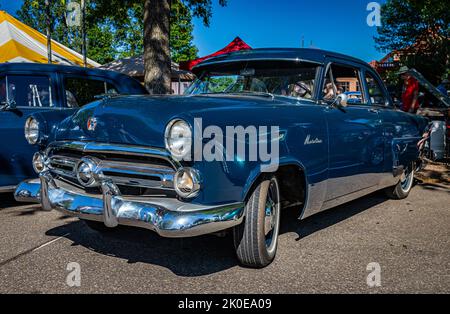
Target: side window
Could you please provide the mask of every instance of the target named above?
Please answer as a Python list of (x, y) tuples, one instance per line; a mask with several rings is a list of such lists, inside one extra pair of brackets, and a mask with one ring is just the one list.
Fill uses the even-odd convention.
[(359, 69), (349, 66), (343, 66), (335, 64), (332, 64), (329, 69), (326, 76), (322, 93), (324, 101), (332, 101), (339, 95), (345, 93), (348, 97), (348, 104), (366, 104), (363, 96), (360, 78), (359, 73)]
[(111, 94), (116, 95), (114, 94), (119, 94), (119, 93), (115, 86), (109, 83), (106, 83), (106, 92), (107, 94)]
[(383, 90), (376, 79), (368, 72), (366, 72), (365, 77), (366, 82), (371, 103), (374, 105), (378, 105), (385, 106), (387, 102), (387, 99), (383, 91)]
[(46, 76), (36, 76), (14, 75), (7, 75), (7, 87), (5, 82), (5, 94), (7, 94), (9, 102), (15, 102), (17, 106), (38, 107), (53, 107), (52, 97), (51, 82), (50, 78)]
[(96, 100), (96, 96), (108, 93), (113, 94), (118, 94), (117, 90), (114, 86), (109, 83), (105, 82), (101, 80), (87, 79), (75, 77), (66, 77), (64, 80), (64, 85), (66, 96), (67, 107), (72, 108), (78, 108)]

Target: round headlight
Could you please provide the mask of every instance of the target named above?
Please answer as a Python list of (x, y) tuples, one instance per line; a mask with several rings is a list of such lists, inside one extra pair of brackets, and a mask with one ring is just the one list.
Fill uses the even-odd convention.
[(200, 176), (197, 170), (190, 168), (181, 168), (176, 172), (174, 179), (174, 186), (176, 191), (181, 197), (186, 198), (191, 198), (196, 196), (200, 190), (201, 185)]
[(44, 171), (46, 167), (45, 162), (45, 157), (42, 153), (38, 152), (33, 155), (32, 163), (35, 171), (38, 174)]
[(33, 145), (37, 143), (39, 139), (40, 132), (39, 129), (39, 125), (38, 121), (35, 118), (31, 117), (26, 120), (25, 127), (25, 137), (29, 144)]
[(173, 120), (167, 125), (165, 133), (165, 141), (166, 149), (171, 153), (173, 157), (177, 159), (181, 159), (191, 153), (192, 137), (192, 132), (190, 127), (188, 123), (183, 120), (177, 119)]

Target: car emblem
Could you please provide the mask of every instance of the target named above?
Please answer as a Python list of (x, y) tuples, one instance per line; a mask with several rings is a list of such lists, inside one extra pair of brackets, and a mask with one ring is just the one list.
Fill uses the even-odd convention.
[(90, 117), (87, 122), (87, 129), (90, 131), (95, 131), (95, 130), (97, 126), (97, 119), (94, 117)]
[(304, 145), (307, 145), (320, 144), (324, 142), (320, 139), (316, 137), (317, 138), (312, 139), (311, 135), (308, 134), (305, 140)]

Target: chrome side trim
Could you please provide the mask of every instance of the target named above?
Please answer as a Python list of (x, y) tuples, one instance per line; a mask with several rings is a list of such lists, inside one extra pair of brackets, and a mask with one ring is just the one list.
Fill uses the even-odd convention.
[(233, 227), (242, 223), (244, 214), (244, 203), (225, 204), (214, 206), (208, 206), (183, 202), (173, 198), (160, 198), (156, 197), (134, 198), (121, 196), (112, 182), (105, 182), (102, 187), (102, 195), (92, 195), (81, 192), (69, 185), (60, 184), (46, 175), (41, 175), (41, 182), (34, 180), (22, 182), (16, 190), (15, 197), (17, 201), (38, 202), (50, 204), (52, 208), (69, 215), (88, 220), (103, 222), (108, 226), (125, 225), (140, 227), (152, 230), (164, 237), (189, 237), (218, 232)]
[[(318, 213), (341, 205), (352, 201), (384, 188), (396, 185), (399, 181), (399, 177), (395, 177), (388, 173), (376, 174), (379, 176), (378, 180), (378, 184), (360, 189), (356, 191), (331, 199), (326, 200), (327, 190), (327, 185), (330, 179), (314, 185), (314, 186), (309, 185), (308, 188), (307, 204), (300, 218), (300, 219), (304, 219)], [(342, 178), (338, 179), (342, 181)]]
[(307, 193), (306, 202), (303, 210), (300, 216), (300, 219), (305, 219), (321, 211), (323, 206), (326, 195), (327, 189), (327, 180), (314, 184), (309, 184), (307, 187)]
[(322, 62), (304, 59), (297, 57), (258, 57), (248, 57), (250, 58), (228, 59), (218, 61), (213, 59), (208, 60), (195, 66), (194, 66), (192, 70), (203, 67), (217, 64), (230, 63), (235, 63), (253, 61), (286, 61), (305, 62), (320, 65), (324, 64)]

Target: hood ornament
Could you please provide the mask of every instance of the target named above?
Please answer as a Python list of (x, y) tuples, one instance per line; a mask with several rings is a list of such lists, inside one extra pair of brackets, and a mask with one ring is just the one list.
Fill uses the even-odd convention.
[(94, 117), (90, 117), (87, 122), (87, 130), (91, 131), (95, 131), (97, 126), (97, 122), (98, 122), (96, 118)]

